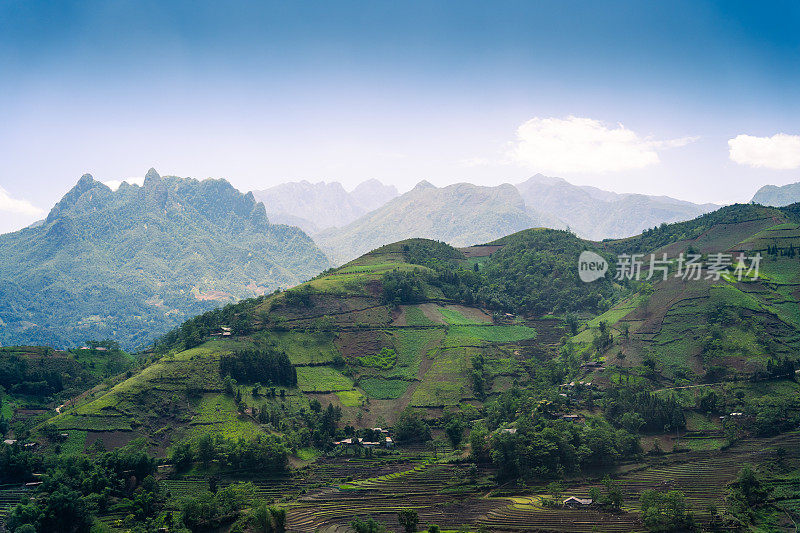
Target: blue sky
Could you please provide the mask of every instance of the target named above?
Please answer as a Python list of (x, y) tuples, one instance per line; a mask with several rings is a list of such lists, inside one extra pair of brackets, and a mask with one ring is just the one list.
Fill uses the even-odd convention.
[(520, 181), (538, 172), (621, 192), (665, 194), (694, 201), (723, 203), (748, 200), (761, 184), (800, 181), (800, 35), (800, 5), (796, 2), (379, 2), (43, 2), (11, 0), (0, 5), (0, 231), (8, 231), (41, 217), (85, 171), (104, 181), (142, 176), (151, 165), (163, 174), (225, 178), (244, 191), (291, 180), (339, 180), (348, 188), (373, 176), (404, 191), (423, 178), (439, 186), (463, 180), (489, 185)]

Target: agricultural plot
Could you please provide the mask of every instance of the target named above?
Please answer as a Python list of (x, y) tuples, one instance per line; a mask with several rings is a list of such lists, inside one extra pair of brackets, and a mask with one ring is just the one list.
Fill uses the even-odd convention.
[(334, 368), (328, 367), (298, 367), (297, 372), (298, 386), (301, 391), (306, 392), (318, 393), (323, 392), (334, 392), (352, 390), (354, 387), (353, 381)]
[(411, 405), (417, 407), (437, 407), (457, 405), (464, 398), (472, 397), (471, 389), (467, 388), (467, 373), (471, 366), (470, 360), (471, 356), (477, 353), (477, 349), (461, 347), (450, 349), (440, 349), (434, 359), (431, 367), (424, 376), (423, 380), (414, 392), (411, 398)]
[(12, 508), (25, 498), (29, 492), (24, 485), (18, 484), (4, 484), (0, 486), (0, 520), (3, 520)]
[(460, 306), (449, 306), (438, 309), (443, 317), (445, 322), (450, 325), (466, 325), (487, 324), (491, 324), (491, 318), (484, 313), (477, 309)]
[(386, 379), (378, 377), (367, 377), (359, 381), (359, 386), (364, 390), (368, 397), (378, 399), (396, 399), (401, 397), (406, 391), (410, 383), (401, 379)]
[(402, 307), (406, 325), (411, 326), (429, 326), (437, 323), (428, 318), (418, 306), (408, 305)]
[(262, 337), (277, 350), (285, 352), (293, 365), (319, 365), (333, 362), (339, 353), (334, 344), (334, 334), (330, 332), (316, 332), (291, 331), (287, 332), (270, 332)]
[(68, 432), (68, 437), (61, 445), (61, 453), (67, 455), (72, 455), (82, 453), (85, 448), (87, 433), (86, 431), (73, 430), (73, 431)]
[(222, 394), (204, 394), (201, 398), (193, 400), (191, 404), (192, 408), (196, 413), (191, 419), (188, 430), (185, 436), (189, 438), (194, 438), (206, 434), (218, 435), (234, 439), (240, 437), (246, 437), (261, 432), (260, 427), (256, 424), (238, 413), (233, 397)]
[(459, 337), (497, 343), (506, 343), (515, 342), (532, 339), (536, 337), (536, 331), (532, 328), (525, 326), (518, 325), (508, 326), (485, 326), (473, 325), (471, 326), (455, 326), (450, 329), (448, 336), (452, 332)]
[(348, 407), (356, 407), (361, 406), (366, 398), (360, 391), (356, 390), (348, 390), (346, 391), (340, 391), (336, 393), (336, 394), (343, 406)]
[(439, 344), (445, 333), (439, 329), (426, 329), (424, 330), (397, 330), (392, 333), (393, 344), (397, 353), (396, 367), (384, 374), (388, 377), (399, 377), (411, 380), (417, 377), (422, 359), (427, 356), (427, 352)]

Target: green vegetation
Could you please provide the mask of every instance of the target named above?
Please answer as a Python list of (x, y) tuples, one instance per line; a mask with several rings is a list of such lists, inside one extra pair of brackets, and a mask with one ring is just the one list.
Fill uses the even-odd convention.
[(452, 328), (453, 334), (461, 337), (501, 343), (513, 342), (535, 338), (536, 334), (535, 330), (526, 326), (457, 326)]
[[(800, 386), (797, 381), (800, 327), (790, 318), (799, 294), (792, 281), (800, 271), (800, 261), (780, 254), (761, 281), (707, 280), (585, 284), (575, 281), (575, 258), (582, 249), (598, 249), (566, 232), (531, 230), (500, 240), (478, 264), (444, 243), (415, 239), (382, 248), (296, 288), (210, 311), (186, 322), (128, 365), (106, 374), (103, 351), (73, 354), (28, 348), (29, 354), (0, 350), (0, 361), (25, 384), (2, 392), (3, 431), (20, 441), (0, 448), (0, 476), (14, 484), (42, 478), (29, 503), (14, 485), (0, 487), (0, 511), (42, 529), (43, 507), (59, 501), (79, 502), (93, 527), (112, 531), (203, 528), (237, 531), (345, 528), (358, 508), (359, 527), (380, 528), (365, 517), (373, 513), (395, 529), (435, 527), (501, 530), (561, 530), (567, 522), (580, 531), (697, 528), (775, 530), (795, 512), (800, 454)], [(709, 226), (690, 243), (667, 244), (680, 252), (693, 245), (699, 253), (762, 241), (792, 226), (757, 207)], [(171, 465), (98, 493), (86, 476), (113, 467), (105, 448), (118, 450), (128, 444)], [(589, 510), (560, 505), (569, 496), (595, 500)], [(679, 228), (667, 227), (632, 240), (646, 244)], [(537, 297), (528, 302), (515, 283)], [(75, 494), (57, 494), (58, 486), (69, 487)], [(69, 397), (60, 415), (53, 409)], [(71, 479), (61, 484), (59, 468)]]
[(402, 396), (408, 387), (409, 382), (398, 379), (388, 379), (372, 377), (362, 379), (359, 383), (359, 385), (369, 397), (379, 399), (396, 399)]
[(329, 332), (317, 332), (292, 331), (288, 332), (270, 332), (264, 336), (264, 341), (272, 346), (277, 350), (284, 352), (288, 355), (293, 365), (315, 365), (334, 362), (339, 354), (333, 343), (333, 334)]
[(358, 362), (361, 366), (377, 368), (377, 369), (388, 370), (394, 367), (397, 361), (397, 353), (391, 348), (384, 347), (376, 354), (372, 354), (358, 357)]
[(409, 326), (426, 326), (436, 324), (425, 315), (419, 307), (411, 305), (404, 307), (406, 321)]
[(331, 392), (353, 390), (353, 381), (336, 370), (329, 367), (299, 367), (297, 370), (297, 381), (299, 389), (305, 392)]
[(289, 387), (297, 386), (297, 372), (285, 353), (267, 349), (259, 350), (238, 350), (232, 354), (223, 354), (220, 358), (220, 374), (224, 376), (230, 376), (238, 381), (250, 383), (261, 382), (268, 384), (283, 385)]
[(148, 344), (158, 335), (192, 316), (224, 303), (273, 291), (302, 281), (328, 267), (327, 260), (309, 237), (297, 228), (269, 224), (264, 207), (223, 180), (198, 180), (159, 176), (151, 169), (143, 186), (123, 184), (116, 192), (85, 174), (52, 210), (42, 225), (0, 236), (0, 299), (5, 303), (0, 309), (0, 345), (31, 344), (77, 347), (87, 338), (112, 338), (128, 349)]

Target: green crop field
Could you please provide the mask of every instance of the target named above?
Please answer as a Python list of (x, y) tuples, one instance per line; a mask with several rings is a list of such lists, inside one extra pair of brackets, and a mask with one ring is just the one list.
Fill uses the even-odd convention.
[(297, 371), (298, 387), (304, 392), (331, 392), (352, 390), (354, 388), (352, 380), (333, 368), (329, 367), (298, 367)]
[(85, 447), (87, 433), (84, 431), (76, 430), (68, 431), (68, 437), (61, 445), (61, 451), (63, 454), (70, 455), (78, 454), (83, 452)]
[(206, 434), (218, 435), (230, 438), (246, 437), (261, 432), (260, 427), (244, 416), (239, 414), (233, 397), (222, 394), (206, 394), (190, 403), (197, 414), (191, 418), (190, 429), (187, 436), (191, 438)]
[(525, 326), (455, 326), (450, 329), (456, 334), (461, 337), (481, 340), (491, 342), (505, 343), (531, 339), (536, 338), (536, 331), (532, 328)]
[(385, 375), (389, 377), (402, 377), (408, 379), (413, 379), (417, 376), (422, 358), (426, 356), (426, 352), (432, 349), (445, 336), (441, 329), (429, 330), (399, 330), (392, 333), (397, 353), (397, 361), (395, 367)]
[(337, 392), (336, 394), (343, 406), (348, 407), (357, 407), (361, 405), (365, 399), (364, 395), (360, 391), (356, 390), (346, 390)]
[(434, 325), (435, 323), (426, 316), (419, 307), (411, 305), (407, 306), (404, 306), (404, 312), (407, 325), (412, 326), (423, 326)]
[(369, 397), (379, 399), (396, 399), (401, 397), (409, 386), (409, 382), (399, 379), (387, 379), (376, 377), (368, 377), (360, 380), (359, 385)]
[(333, 342), (334, 336), (331, 332), (314, 332), (292, 331), (290, 332), (270, 332), (263, 338), (277, 349), (286, 352), (293, 365), (315, 365), (333, 362), (338, 352)]
[(443, 317), (446, 323), (452, 325), (468, 325), (479, 324), (480, 322), (465, 316), (459, 311), (455, 309), (440, 308), (439, 310)]

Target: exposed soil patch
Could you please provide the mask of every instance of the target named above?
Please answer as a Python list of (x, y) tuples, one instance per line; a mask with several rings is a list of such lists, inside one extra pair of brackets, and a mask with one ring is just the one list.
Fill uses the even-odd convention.
[(430, 303), (426, 303), (418, 305), (419, 308), (428, 319), (435, 323), (440, 324), (445, 324), (445, 321), (440, 311), (439, 312), (440, 307), (436, 304)]
[(141, 436), (135, 432), (130, 431), (126, 432), (120, 431), (96, 432), (91, 431), (87, 432), (85, 448), (90, 449), (93, 444), (99, 440), (102, 442), (106, 450), (112, 450), (124, 446), (132, 440)]
[(384, 347), (391, 346), (383, 332), (371, 330), (369, 331), (357, 331), (350, 331), (342, 332), (336, 337), (335, 344), (344, 358), (349, 359), (353, 359), (360, 356), (376, 354)]

